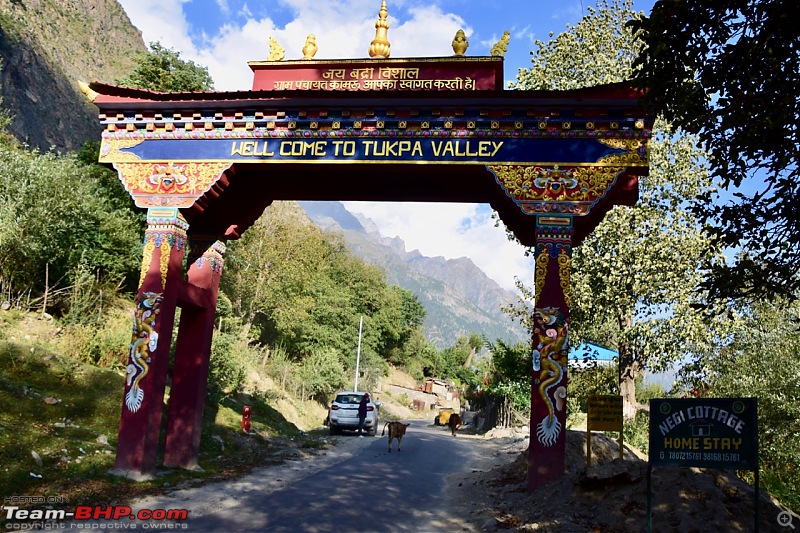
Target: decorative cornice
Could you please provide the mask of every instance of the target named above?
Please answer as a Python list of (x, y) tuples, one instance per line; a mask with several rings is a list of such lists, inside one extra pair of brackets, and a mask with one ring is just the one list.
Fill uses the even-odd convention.
[(605, 145), (626, 151), (622, 158), (604, 162), (610, 164), (633, 164), (645, 157), (651, 133), (650, 129), (636, 128), (634, 118), (612, 117), (600, 122), (596, 120), (564, 120), (560, 118), (504, 116), (503, 112), (429, 109), (393, 110), (345, 109), (313, 109), (305, 112), (258, 112), (251, 114), (205, 116), (201, 113), (176, 113), (171, 116), (120, 113), (114, 116), (102, 115), (101, 122), (105, 127), (104, 138), (123, 139), (196, 139), (219, 138), (276, 138), (289, 137), (312, 138), (341, 137), (418, 137), (437, 136), (441, 137), (514, 138), (561, 138), (596, 139)]
[(624, 171), (626, 167), (578, 166), (567, 168), (552, 167), (548, 168), (541, 165), (487, 165), (488, 169), (494, 174), (497, 182), (524, 213), (531, 215), (542, 214), (581, 216), (587, 215), (591, 210), (612, 188), (618, 176)]

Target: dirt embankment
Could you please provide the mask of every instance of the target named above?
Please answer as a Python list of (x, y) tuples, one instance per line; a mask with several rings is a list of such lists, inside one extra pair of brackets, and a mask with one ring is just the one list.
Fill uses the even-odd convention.
[[(540, 487), (531, 494), (527, 494), (527, 434), (508, 430), (494, 430), (486, 437), (493, 438), (494, 446), (482, 464), (476, 465), (467, 473), (453, 476), (449, 481), (448, 498), (457, 511), (480, 531), (502, 530), (582, 533), (645, 532), (647, 522), (647, 461), (639, 451), (625, 447), (623, 460), (619, 461), (617, 442), (602, 434), (593, 433), (592, 467), (586, 467), (586, 431), (567, 431), (567, 473), (562, 479)], [(669, 533), (719, 532), (726, 533), (755, 531), (753, 488), (740, 480), (731, 472), (709, 469), (660, 467), (652, 471), (652, 526), (654, 532)], [(759, 532), (787, 532), (791, 529), (778, 524), (778, 515), (786, 509), (761, 492)]]

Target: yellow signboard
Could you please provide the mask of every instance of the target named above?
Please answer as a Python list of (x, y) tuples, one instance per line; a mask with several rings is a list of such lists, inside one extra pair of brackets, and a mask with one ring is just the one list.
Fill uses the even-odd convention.
[(622, 396), (616, 395), (589, 395), (587, 399), (588, 410), (587, 417), (587, 465), (591, 466), (591, 431), (619, 431), (619, 457), (621, 461), (623, 457), (623, 401)]
[(588, 410), (587, 429), (598, 431), (623, 431), (623, 401), (622, 396), (616, 395), (589, 395), (587, 400), (588, 406)]

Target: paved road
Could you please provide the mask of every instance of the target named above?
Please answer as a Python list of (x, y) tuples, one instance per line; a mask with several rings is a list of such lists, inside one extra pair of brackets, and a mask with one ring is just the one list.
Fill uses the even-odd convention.
[[(397, 453), (395, 441), (391, 454), (387, 450), (387, 438), (374, 437), (344, 444), (352, 449), (353, 455), (338, 463), (312, 468), (297, 481), (289, 482), (270, 469), (239, 480), (189, 489), (141, 503), (134, 508), (189, 509), (189, 519), (178, 529), (199, 532), (336, 532), (435, 532), (472, 530), (463, 517), (452, 516), (444, 499), (445, 478), (450, 474), (468, 469), (481, 451), (474, 439), (452, 437), (448, 430), (415, 419), (404, 438), (401, 452)], [(338, 439), (358, 439), (347, 434)], [(155, 524), (161, 531), (167, 524)]]

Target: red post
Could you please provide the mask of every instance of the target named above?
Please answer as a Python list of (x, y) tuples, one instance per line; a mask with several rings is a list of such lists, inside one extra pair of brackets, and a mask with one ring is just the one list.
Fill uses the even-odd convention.
[(202, 428), (203, 410), (206, 397), (211, 348), (218, 291), (223, 264), (224, 244), (219, 241), (210, 241), (192, 235), (190, 259), (194, 259), (187, 274), (188, 280), (179, 301), (182, 309), (172, 373), (172, 390), (168, 408), (164, 460), (164, 465), (192, 469), (197, 466)]
[(535, 291), (536, 299), (534, 317), (531, 387), (531, 413), (528, 470), (528, 493), (533, 492), (538, 487), (562, 477), (565, 471), (568, 335), (569, 330), (570, 268), (573, 227), (569, 217), (537, 216)]
[(170, 354), (170, 345), (177, 302), (178, 287), (182, 282), (182, 264), (185, 251), (187, 223), (176, 208), (150, 208), (148, 212), (148, 227), (145, 233), (141, 280), (134, 313), (134, 329), (130, 348), (115, 464), (115, 468), (120, 474), (131, 477), (148, 474), (155, 469), (162, 415), (162, 408)]
[(245, 405), (243, 409), (242, 422), (242, 430), (249, 433), (251, 424), (251, 406)]

